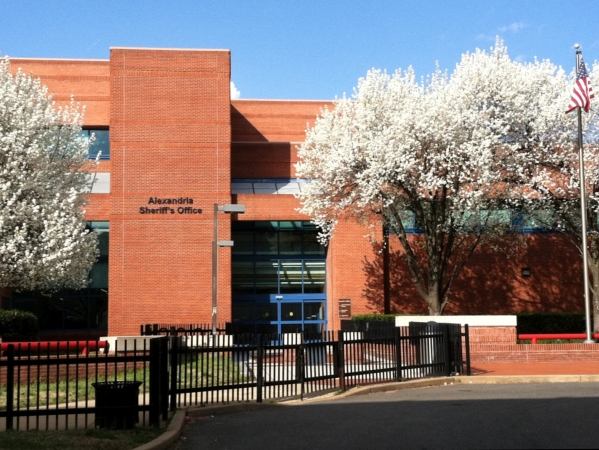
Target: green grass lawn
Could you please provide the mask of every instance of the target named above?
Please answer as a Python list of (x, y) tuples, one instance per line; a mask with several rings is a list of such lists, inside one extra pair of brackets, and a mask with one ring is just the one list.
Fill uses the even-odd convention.
[[(91, 385), (96, 382), (113, 381), (140, 381), (145, 383), (146, 392), (149, 392), (149, 367), (145, 369), (130, 370), (113, 375), (106, 378), (102, 377), (95, 378), (62, 380), (58, 382), (47, 382), (43, 379), (36, 383), (24, 384), (14, 387), (14, 405), (20, 409), (62, 405), (70, 402), (90, 400), (94, 400), (96, 396), (95, 388)], [(243, 375), (239, 363), (234, 361), (229, 355), (219, 355), (216, 359), (210, 355), (199, 355), (191, 354), (181, 361), (178, 369), (179, 373), (178, 378), (188, 386), (220, 386), (250, 382), (249, 378)], [(7, 392), (6, 385), (0, 387), (0, 410), (5, 410), (7, 403)]]
[(193, 380), (192, 386), (219, 386), (251, 382), (250, 378), (243, 375), (239, 363), (235, 361), (230, 356), (224, 355), (220, 355), (217, 359), (207, 355), (195, 355), (187, 355), (179, 361), (179, 380)]
[[(109, 381), (140, 381), (149, 383), (149, 370), (139, 369), (119, 373), (115, 376), (81, 379), (62, 380), (58, 382), (51, 382), (49, 383), (42, 379), (37, 383), (23, 384), (14, 387), (14, 404), (16, 409), (18, 403), (18, 408), (31, 408), (61, 405), (69, 402), (91, 400), (95, 400), (95, 389), (91, 383)], [(0, 410), (5, 410), (7, 403), (7, 387), (4, 385), (0, 387)]]
[(128, 450), (133, 449), (156, 438), (165, 431), (165, 426), (161, 428), (135, 428), (131, 430), (112, 430), (88, 429), (61, 431), (5, 431), (0, 434), (0, 450), (35, 450), (39, 449), (48, 450)]

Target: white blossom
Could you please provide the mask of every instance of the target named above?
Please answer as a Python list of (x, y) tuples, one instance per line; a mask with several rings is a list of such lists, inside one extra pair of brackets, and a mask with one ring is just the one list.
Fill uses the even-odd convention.
[(18, 290), (51, 290), (63, 287), (80, 288), (87, 284), (89, 271), (97, 256), (97, 235), (86, 230), (84, 216), (86, 177), (90, 164), (87, 154), (88, 143), (78, 137), (83, 117), (81, 109), (73, 102), (68, 106), (57, 108), (40, 80), (19, 71), (15, 74), (11, 73), (9, 59), (0, 60), (0, 287), (9, 287)]
[[(338, 220), (351, 217), (368, 224), (377, 218), (392, 229), (398, 237), (416, 286), (431, 314), (441, 314), (448, 302), (451, 285), (477, 247), (503, 233), (511, 226), (509, 210), (538, 204), (539, 190), (533, 186), (543, 174), (537, 162), (570, 150), (574, 128), (564, 113), (569, 98), (571, 78), (548, 61), (521, 63), (510, 58), (501, 40), (489, 52), (478, 50), (463, 55), (452, 74), (438, 70), (420, 83), (411, 68), (391, 74), (372, 69), (359, 83), (352, 97), (335, 100), (334, 109), (324, 109), (299, 149), (298, 176), (310, 179), (300, 196), (301, 210), (320, 226), (322, 241), (331, 239)], [(423, 234), (409, 237), (402, 222), (413, 214)], [(577, 178), (572, 174), (570, 184)]]

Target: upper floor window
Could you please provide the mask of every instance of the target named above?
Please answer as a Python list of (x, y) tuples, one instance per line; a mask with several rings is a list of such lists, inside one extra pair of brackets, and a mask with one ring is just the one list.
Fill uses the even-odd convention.
[(88, 140), (89, 140), (92, 135), (95, 135), (95, 139), (93, 143), (89, 148), (89, 155), (90, 159), (95, 159), (100, 152), (100, 160), (106, 160), (110, 159), (110, 147), (109, 130), (107, 129), (91, 128), (81, 129), (80, 136)]
[(309, 258), (323, 258), (326, 254), (326, 248), (317, 241), (318, 230), (316, 225), (308, 221), (232, 221), (232, 238), (235, 243), (232, 253), (234, 258), (269, 259), (276, 257)]

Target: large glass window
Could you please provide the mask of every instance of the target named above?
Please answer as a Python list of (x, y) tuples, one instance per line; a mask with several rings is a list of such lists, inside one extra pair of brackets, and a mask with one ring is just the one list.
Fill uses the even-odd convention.
[[(278, 263), (275, 261), (256, 261), (255, 268), (256, 266), (255, 275), (256, 294), (273, 294), (278, 292)], [(234, 278), (235, 274), (233, 274)]]
[(92, 135), (95, 137), (94, 141), (89, 148), (89, 155), (90, 159), (96, 159), (99, 153), (101, 161), (110, 159), (110, 146), (109, 129), (98, 129), (90, 128), (81, 130), (80, 136), (89, 142)]
[(290, 261), (280, 261), (280, 293), (302, 293), (303, 277), (303, 260), (292, 260)]
[(252, 261), (232, 261), (232, 268), (233, 277), (232, 292), (234, 294), (254, 294), (255, 290), (254, 286), (255, 272), (255, 263)]
[(107, 327), (108, 297), (108, 284), (109, 222), (105, 221), (87, 222), (88, 228), (93, 230), (98, 234), (99, 256), (97, 261), (93, 265), (89, 276), (90, 282), (87, 288), (79, 290), (72, 290), (64, 289), (50, 294), (41, 292), (32, 291), (13, 294), (12, 308), (30, 311), (38, 317), (42, 339), (51, 339), (65, 330), (76, 330), (77, 334), (69, 334), (70, 338), (77, 335), (76, 339), (94, 339), (106, 333)]
[(233, 294), (250, 295), (254, 294), (299, 293), (325, 293), (325, 259), (326, 248), (317, 241), (318, 228), (309, 221), (240, 221), (232, 223), (232, 238), (235, 244), (232, 250), (232, 286)]
[(318, 228), (308, 221), (240, 221), (232, 223), (232, 238), (235, 244), (232, 250), (232, 282), (233, 302), (232, 321), (236, 333), (290, 333), (304, 330), (318, 333), (326, 328), (326, 248), (317, 241)]
[(98, 235), (99, 256), (97, 262), (94, 264), (90, 273), (90, 287), (108, 289), (108, 262), (109, 240), (109, 222), (92, 221), (94, 222), (88, 222), (88, 227), (94, 230)]
[[(252, 234), (253, 244), (247, 241), (248, 251), (252, 244), (252, 254), (259, 255), (276, 255), (278, 252), (278, 245), (277, 222), (263, 221), (252, 222), (253, 227), (248, 224), (244, 224), (243, 227), (247, 227), (248, 237), (250, 232)], [(233, 223), (233, 234), (235, 240), (237, 231), (237, 225)], [(235, 246), (232, 254), (235, 254)]]
[(247, 261), (232, 261), (232, 291), (233, 295), (274, 294), (316, 294), (325, 293), (326, 265), (325, 260), (293, 260)]
[(318, 230), (316, 226), (310, 222), (306, 221), (238, 221), (232, 223), (232, 235), (235, 245), (232, 250), (233, 256), (252, 256), (253, 258), (279, 256), (288, 256), (299, 257), (304, 256), (325, 257), (326, 248), (317, 241)]
[(325, 280), (326, 276), (325, 265), (325, 261), (313, 261), (307, 260), (303, 262), (305, 267), (303, 284), (305, 293), (325, 293)]

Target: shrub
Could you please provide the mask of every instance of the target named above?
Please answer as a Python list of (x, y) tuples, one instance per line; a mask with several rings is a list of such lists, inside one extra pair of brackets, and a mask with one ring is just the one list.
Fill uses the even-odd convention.
[(551, 312), (553, 313), (533, 313), (517, 313), (517, 333), (522, 334), (553, 333), (583, 333), (585, 330), (585, 314), (581, 312), (569, 313)]
[(11, 309), (13, 310), (0, 310), (0, 337), (4, 342), (19, 341), (33, 341), (38, 339), (39, 329), (38, 319), (34, 314), (24, 311)]
[(352, 319), (354, 321), (377, 321), (394, 322), (396, 316), (400, 315), (402, 314), (376, 314), (361, 314), (353, 316)]

